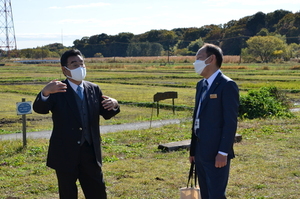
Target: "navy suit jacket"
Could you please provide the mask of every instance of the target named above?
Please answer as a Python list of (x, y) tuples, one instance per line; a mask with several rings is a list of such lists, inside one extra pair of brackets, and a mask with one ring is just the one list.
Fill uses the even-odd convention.
[[(74, 91), (66, 80), (62, 82), (67, 84), (67, 92), (51, 94), (47, 100), (43, 101), (41, 98), (41, 93), (38, 94), (33, 104), (34, 111), (41, 114), (46, 114), (50, 111), (52, 112), (53, 128), (50, 140), (47, 161), (47, 166), (52, 167), (50, 168), (61, 170), (68, 170), (75, 169), (79, 161), (78, 156), (80, 148), (82, 133), (82, 123), (81, 119), (74, 94)], [(97, 163), (101, 167), (102, 163), (102, 159), (100, 141), (101, 143), (99, 124), (100, 114), (104, 119), (109, 119), (121, 111), (120, 109), (108, 111), (109, 110), (104, 109), (101, 103), (104, 100), (100, 89), (97, 85), (83, 80), (84, 92), (88, 105), (89, 121), (90, 131)]]
[[(215, 161), (216, 154), (220, 151), (227, 153), (229, 158), (233, 158), (234, 156), (233, 145), (237, 128), (237, 122), (239, 102), (239, 92), (238, 87), (235, 82), (220, 72), (215, 79), (207, 92), (206, 96), (201, 105), (199, 116), (196, 115), (197, 110), (199, 103), (202, 88), (204, 80), (199, 81), (197, 85), (196, 97), (193, 118), (192, 135), (190, 153), (191, 156), (196, 156), (204, 161)], [(200, 117), (200, 127), (196, 133), (198, 136), (195, 135), (194, 128), (194, 122), (197, 117)], [(197, 144), (199, 144), (200, 150), (195, 150)]]

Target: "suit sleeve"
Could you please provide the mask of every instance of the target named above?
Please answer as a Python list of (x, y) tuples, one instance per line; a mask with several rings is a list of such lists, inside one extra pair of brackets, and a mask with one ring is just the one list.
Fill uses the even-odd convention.
[(120, 112), (120, 108), (119, 106), (116, 110), (112, 110), (108, 111), (108, 110), (103, 108), (102, 101), (105, 99), (101, 96), (103, 95), (102, 92), (98, 86), (99, 90), (99, 97), (100, 101), (99, 99), (100, 104), (99, 105), (100, 109), (98, 110), (100, 110), (99, 115), (100, 115), (106, 120), (107, 120), (118, 114)]
[(33, 109), (36, 113), (43, 114), (48, 114), (51, 108), (50, 103), (49, 103), (51, 99), (50, 100), (51, 96), (50, 95), (48, 99), (44, 101), (41, 96), (41, 91), (37, 96), (33, 104)]
[(221, 141), (220, 143), (219, 150), (220, 151), (227, 153), (230, 151), (233, 145), (237, 128), (238, 109), (239, 105), (239, 92), (238, 87), (234, 81), (228, 81), (224, 87), (222, 95), (223, 118), (223, 125)]

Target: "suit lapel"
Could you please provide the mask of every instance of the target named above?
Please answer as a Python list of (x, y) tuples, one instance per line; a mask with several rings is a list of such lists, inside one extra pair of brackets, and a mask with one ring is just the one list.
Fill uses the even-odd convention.
[(204, 80), (200, 80), (197, 84), (196, 91), (195, 101), (194, 112), (194, 117), (198, 117), (196, 116), (200, 101), (201, 91), (202, 91), (203, 83)]
[(220, 71), (219, 73), (216, 77), (212, 84), (207, 92), (206, 96), (201, 105), (201, 110), (203, 109), (209, 100), (210, 98), (210, 94), (214, 93), (215, 90), (220, 84), (222, 74)]
[(89, 118), (94, 118), (92, 114), (95, 112), (93, 109), (94, 108), (92, 104), (93, 100), (94, 102), (94, 96), (95, 98), (94, 92), (92, 88), (89, 84), (84, 81), (83, 80), (83, 84), (85, 92), (85, 98), (88, 105), (89, 116), (90, 115), (91, 117)]
[(196, 106), (198, 106), (200, 102), (201, 93), (203, 85), (203, 81), (205, 81), (203, 79), (200, 81), (199, 82), (197, 85), (196, 101)]

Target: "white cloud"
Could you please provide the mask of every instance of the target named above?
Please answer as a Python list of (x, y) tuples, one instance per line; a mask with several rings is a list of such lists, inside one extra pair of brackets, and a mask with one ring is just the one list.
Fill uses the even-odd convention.
[(257, 6), (255, 7), (259, 8), (259, 6), (273, 6), (285, 4), (295, 5), (299, 5), (299, 1), (293, 0), (285, 0), (284, 2), (281, 0), (241, 0), (228, 0), (224, 1), (216, 0), (207, 0), (204, 2), (203, 3), (207, 5), (212, 5), (215, 7), (221, 7), (228, 6), (232, 7), (247, 6)]
[(37, 40), (52, 39), (59, 37), (61, 37), (61, 35), (59, 34), (41, 34), (29, 33), (25, 34), (27, 33), (23, 34), (18, 34), (16, 35), (19, 41), (20, 40), (26, 40), (30, 39), (33, 40), (31, 39)]
[[(242, 1), (242, 4), (246, 5), (259, 6), (268, 6), (273, 5), (271, 6), (278, 5), (282, 5), (283, 3), (283, 1), (281, 0), (252, 0), (250, 1)], [(291, 5), (295, 4), (295, 5), (299, 4), (299, 2), (294, 0), (285, 0), (284, 3), (285, 4), (293, 4)], [(238, 2), (240, 1), (235, 1)]]
[(71, 9), (76, 8), (74, 9), (81, 8), (87, 8), (94, 7), (92, 8), (97, 7), (101, 7), (105, 6), (110, 5), (109, 3), (105, 3), (99, 2), (101, 3), (94, 3), (79, 5), (68, 6), (65, 8), (73, 8)]
[[(59, 21), (60, 24), (91, 24), (97, 26), (107, 27), (109, 26), (124, 25), (136, 25), (139, 20), (140, 22), (140, 18), (137, 18), (134, 17), (130, 18), (123, 18), (107, 20), (103, 20), (94, 18), (84, 19), (75, 19), (77, 20), (71, 19), (67, 19)], [(142, 21), (139, 23), (144, 23), (144, 21)]]
[(60, 7), (56, 6), (49, 7), (49, 9), (75, 9), (86, 8), (90, 8), (101, 7), (110, 5), (112, 5), (108, 3), (104, 3), (100, 2), (101, 3), (93, 3), (81, 5), (73, 5), (64, 7)]
[(62, 7), (54, 6), (50, 7), (48, 8), (50, 9), (62, 9)]

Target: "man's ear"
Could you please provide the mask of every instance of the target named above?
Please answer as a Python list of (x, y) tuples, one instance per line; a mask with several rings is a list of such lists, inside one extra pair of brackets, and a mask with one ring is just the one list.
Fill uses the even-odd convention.
[(62, 73), (66, 76), (66, 75), (68, 71), (64, 66), (61, 66)]
[(209, 60), (208, 58), (209, 63), (216, 63), (216, 57), (213, 53), (209, 58)]

